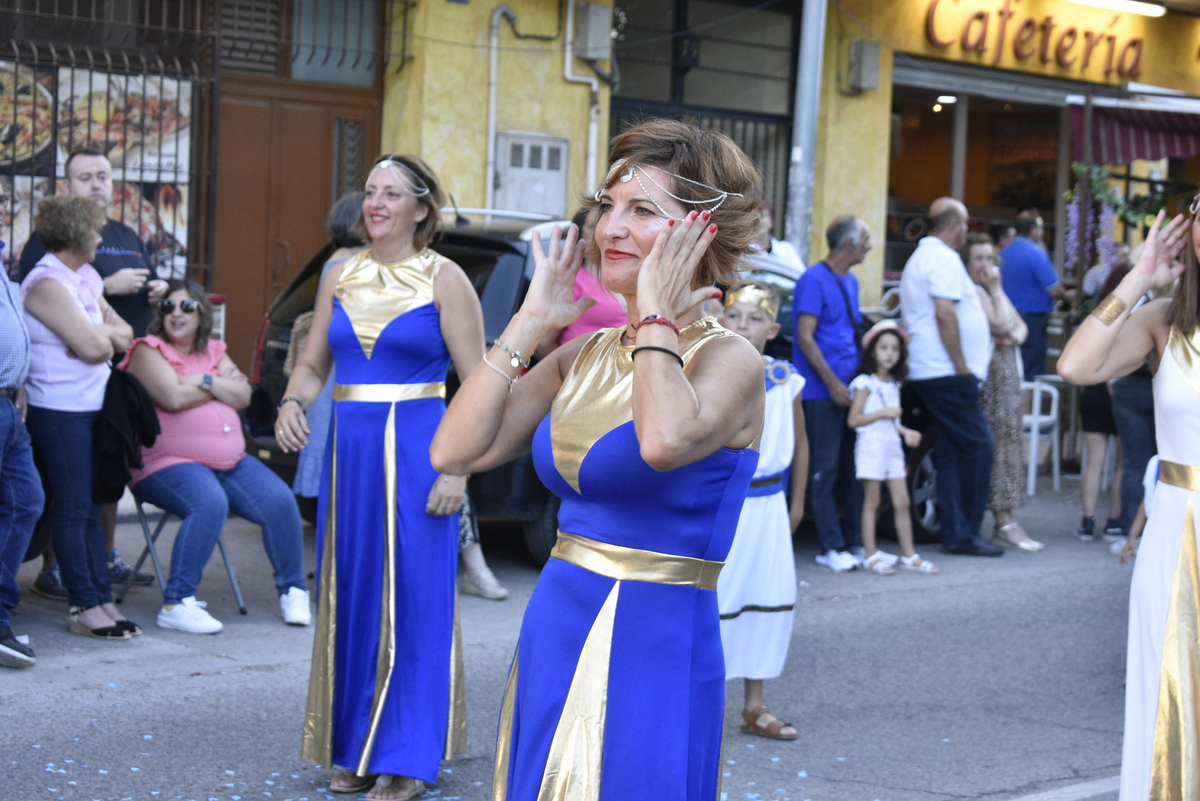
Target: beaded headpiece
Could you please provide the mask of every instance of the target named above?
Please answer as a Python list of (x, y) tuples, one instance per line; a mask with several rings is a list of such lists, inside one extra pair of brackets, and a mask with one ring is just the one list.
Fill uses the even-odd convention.
[[(635, 179), (649, 199), (665, 217), (683, 222), (683, 217), (675, 217), (666, 211), (650, 192), (642, 180), (643, 176), (669, 197), (681, 203), (697, 206), (703, 206), (710, 203), (714, 204), (709, 208), (700, 210), (712, 212), (717, 210), (729, 196), (744, 197), (740, 193), (725, 191), (649, 165), (631, 165), (626, 168), (626, 159), (619, 159), (612, 164), (604, 183), (595, 193), (595, 200), (599, 201), (605, 189), (615, 179), (625, 183)], [(706, 189), (717, 194), (710, 198), (691, 200), (680, 197), (674, 194), (655, 179), (651, 174), (651, 170), (689, 184)]]
[(382, 168), (386, 168), (390, 170), (395, 178), (407, 184), (414, 197), (424, 197), (430, 194), (430, 190), (424, 181), (410, 168), (402, 162), (389, 156), (376, 163), (371, 169), (368, 175), (368, 182), (373, 173)]
[(1198, 193), (1193, 199), (1190, 205), (1190, 212), (1193, 216), (1197, 214), (1198, 211), (1200, 211), (1200, 193)]
[(773, 320), (777, 316), (780, 305), (780, 299), (776, 293), (756, 284), (746, 284), (731, 289), (727, 292), (724, 301), (724, 305), (729, 306), (735, 303), (747, 303), (757, 306), (770, 314)]

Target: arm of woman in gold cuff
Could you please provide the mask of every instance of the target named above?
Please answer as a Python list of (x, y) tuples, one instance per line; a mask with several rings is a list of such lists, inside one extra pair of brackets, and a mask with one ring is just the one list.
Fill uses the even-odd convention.
[(1168, 289), (1183, 272), (1183, 265), (1177, 261), (1190, 229), (1181, 215), (1164, 224), (1165, 212), (1160, 212), (1146, 237), (1144, 249), (1138, 263), (1124, 278), (1110, 296), (1124, 304), (1125, 308), (1108, 326), (1094, 314), (1087, 315), (1071, 338), (1058, 360), (1058, 373), (1068, 382), (1079, 385), (1092, 385), (1127, 375), (1141, 366), (1152, 352), (1161, 354), (1166, 345), (1168, 331), (1167, 320), (1168, 300), (1162, 299), (1150, 302), (1133, 314), (1128, 312), (1147, 291)]
[[(761, 430), (765, 405), (761, 357), (748, 341), (738, 336), (711, 341), (698, 351), (683, 371), (671, 356), (655, 351), (641, 351), (634, 360), (633, 416), (642, 458), (655, 470), (666, 471), (695, 462), (723, 447), (742, 448), (750, 446)], [(639, 271), (637, 290), (638, 317), (657, 314), (680, 323), (698, 318), (703, 301), (720, 293), (712, 286), (692, 289), (698, 264), (716, 234), (706, 215), (690, 216), (662, 229)], [(667, 326), (652, 324), (638, 328), (636, 345), (680, 350), (679, 336)]]
[[(511, 355), (494, 344), (485, 356), (497, 370), (484, 364), (473, 370), (456, 393), (431, 444), (431, 461), (438, 471), (455, 474), (479, 472), (504, 463), (530, 450), (533, 434), (548, 410), (585, 338), (581, 337), (554, 351), (510, 387), (498, 372), (515, 377), (517, 369), (510, 365)], [(547, 331), (568, 325), (596, 301), (588, 297), (573, 301), (574, 279), (582, 263), (582, 246), (578, 241), (578, 229), (572, 224), (564, 239), (556, 225), (547, 252), (543, 253), (540, 236), (533, 233), (534, 275), (522, 305), (500, 337), (511, 350), (528, 358)]]
[(303, 352), (292, 373), (283, 397), (297, 397), (301, 402), (288, 401), (279, 409), (276, 425), (276, 440), (285, 452), (298, 451), (307, 444), (310, 432), (304, 412), (320, 393), (329, 377), (333, 364), (333, 359), (328, 342), (328, 333), (332, 317), (334, 292), (345, 262), (343, 261), (329, 268), (319, 287), (313, 318)]

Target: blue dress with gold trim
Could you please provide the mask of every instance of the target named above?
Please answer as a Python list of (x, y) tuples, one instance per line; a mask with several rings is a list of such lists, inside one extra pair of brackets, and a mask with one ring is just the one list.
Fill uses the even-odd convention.
[(318, 610), (302, 755), (327, 766), (340, 765), (360, 773), (389, 773), (436, 782), (442, 759), (465, 750), (465, 714), (457, 640), (455, 579), (458, 533), (458, 516), (433, 516), (425, 513), (426, 498), (437, 477), (428, 457), (431, 440), (445, 410), (444, 383), (450, 357), (440, 331), (440, 313), (433, 301), (433, 282), (445, 259), (426, 249), (397, 264), (375, 262), (369, 251), (347, 259), (336, 289), (328, 340), (336, 363), (337, 377), (318, 513)]
[[(715, 585), (721, 562), (728, 552), (757, 458), (755, 451), (723, 448), (690, 465), (658, 473), (642, 460), (632, 417), (632, 349), (620, 345), (621, 328), (593, 333), (583, 346), (532, 445), (539, 477), (562, 499), (559, 538), (528, 605), (503, 701), (493, 801), (670, 799), (674, 801), (713, 801), (718, 793), (724, 704), (724, 673)], [(708, 341), (731, 334), (707, 317), (684, 328), (679, 346), (686, 362)]]

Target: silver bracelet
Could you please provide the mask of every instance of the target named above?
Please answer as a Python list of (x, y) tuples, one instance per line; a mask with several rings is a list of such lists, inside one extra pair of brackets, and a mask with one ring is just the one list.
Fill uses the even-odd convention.
[(483, 359), (485, 363), (507, 381), (509, 386), (508, 393), (511, 394), (518, 377), (510, 376), (501, 368), (490, 361), (485, 352)]

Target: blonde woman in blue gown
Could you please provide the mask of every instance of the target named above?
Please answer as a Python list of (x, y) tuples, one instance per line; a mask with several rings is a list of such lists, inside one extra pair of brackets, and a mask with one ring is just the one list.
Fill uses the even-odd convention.
[[(1200, 196), (1196, 196), (1190, 226), (1179, 216), (1164, 225), (1162, 212), (1148, 234), (1138, 264), (1079, 327), (1057, 363), (1060, 374), (1072, 384), (1088, 386), (1130, 374), (1149, 359), (1158, 364), (1153, 389), (1160, 469), (1152, 500), (1153, 509), (1139, 547), (1131, 587), (1128, 637), (1124, 739), (1119, 801), (1200, 800), (1200, 627), (1200, 565), (1197, 558), (1197, 493), (1200, 489), (1200, 292), (1200, 269), (1196, 260), (1200, 245)], [(1130, 314), (1139, 299), (1152, 290), (1157, 297), (1175, 286), (1174, 297), (1152, 300)]]
[(719, 295), (713, 285), (751, 244), (758, 217), (758, 178), (750, 161), (726, 136), (678, 122), (656, 119), (614, 138), (610, 173), (592, 201), (599, 219), (592, 248), (605, 286), (627, 299), (629, 324), (578, 337), (517, 378), (541, 337), (574, 321), (595, 300), (571, 296), (584, 248), (573, 225), (563, 241), (556, 231), (538, 264), (524, 303), (477, 370), (459, 390), (433, 442), (435, 467), (450, 473), (484, 470), (532, 449), (539, 476), (562, 500), (558, 540), (528, 605), (503, 700), (492, 797), (495, 801), (671, 799), (675, 801), (712, 801), (718, 796), (724, 701), (724, 672), (715, 586), (758, 458), (753, 445), (761, 430), (765, 402), (761, 360), (754, 347), (701, 314), (702, 302)]
[(376, 162), (368, 177), (362, 209), (369, 249), (330, 267), (320, 286), (310, 336), (281, 403), (276, 432), (284, 450), (300, 450), (310, 434), (303, 411), (319, 394), (336, 360), (337, 375), (318, 512), (318, 610), (302, 755), (323, 765), (343, 767), (328, 784), (333, 793), (368, 791), (370, 801), (407, 801), (438, 778), (441, 760), (465, 751), (465, 706), (455, 620), (455, 578), (458, 547), (458, 518), (467, 475), (433, 470), (428, 446), (445, 410), (445, 379), (451, 359), (459, 375), (467, 377), (481, 360), (484, 345), (482, 315), (475, 291), (460, 267), (426, 247), (438, 232), (442, 194), (432, 170), (413, 156), (385, 156)]

